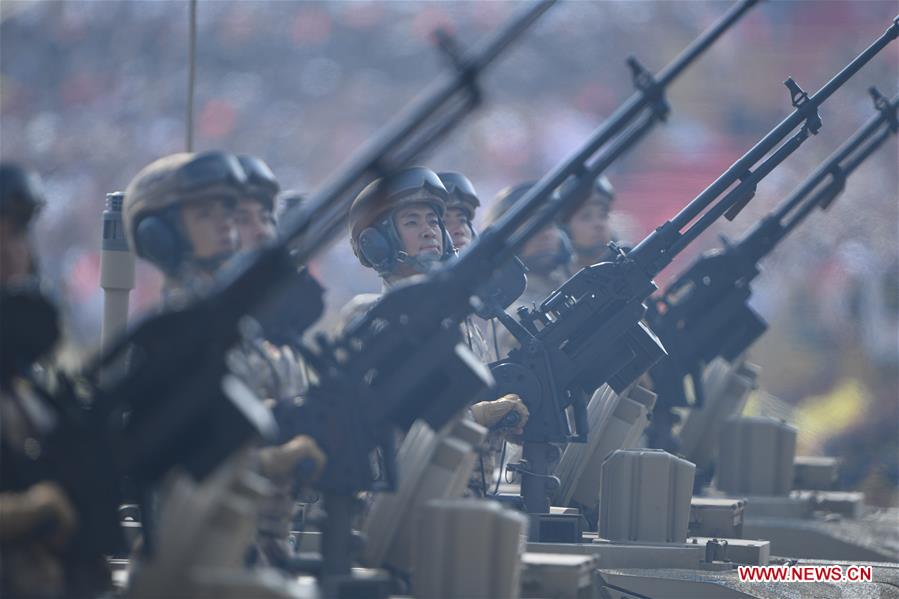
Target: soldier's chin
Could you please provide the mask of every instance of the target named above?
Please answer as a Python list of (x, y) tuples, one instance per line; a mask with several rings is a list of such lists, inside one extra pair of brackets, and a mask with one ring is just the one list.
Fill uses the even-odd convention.
[(435, 250), (427, 250), (419, 253), (416, 257), (420, 262), (439, 262), (441, 258), (441, 254)]
[(559, 266), (560, 258), (558, 253), (542, 253), (527, 257), (522, 259), (529, 270), (537, 274), (548, 274)]

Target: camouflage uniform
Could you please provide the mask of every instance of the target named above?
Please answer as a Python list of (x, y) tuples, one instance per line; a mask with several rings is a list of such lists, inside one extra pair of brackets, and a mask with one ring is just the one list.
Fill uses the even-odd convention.
[[(3, 456), (0, 465), (2, 476), (2, 490), (0, 494), (0, 512), (3, 520), (0, 525), (0, 594), (16, 596), (25, 594), (42, 597), (62, 596), (65, 586), (65, 574), (61, 557), (36, 531), (28, 530), (18, 534), (6, 530), (7, 526), (25, 517), (29, 509), (27, 503), (27, 490), (31, 483), (29, 473), (16, 465), (26, 465), (42, 435), (41, 428), (48, 426), (47, 420), (52, 418), (52, 414), (34, 395), (0, 391), (0, 438)], [(44, 422), (43, 426), (32, 421)]]
[[(307, 389), (307, 379), (300, 359), (291, 347), (274, 345), (260, 336), (261, 330), (255, 336), (245, 339), (227, 354), (227, 363), (229, 371), (240, 378), (258, 397), (270, 405), (276, 402), (293, 402)], [(259, 520), (256, 557), (262, 565), (281, 566), (289, 556), (288, 541), (297, 507), (292, 482), (278, 483), (273, 483), (273, 494), (258, 506)], [(189, 267), (181, 269), (178, 279), (169, 279), (164, 289), (164, 305), (171, 306), (174, 302), (187, 301), (201, 291), (211, 279), (209, 275)]]
[[(209, 153), (204, 155), (178, 154), (162, 158), (142, 170), (127, 188), (123, 210), (127, 239), (135, 253), (153, 262), (167, 274), (163, 292), (163, 308), (177, 308), (193, 300), (209, 288), (218, 268), (229, 257), (225, 255), (200, 263), (182, 248), (176, 261), (164, 262), (154, 258), (154, 254), (139, 237), (138, 229), (142, 219), (154, 216), (164, 216), (175, 237), (184, 235), (171, 209), (202, 199), (219, 199), (236, 203), (250, 181), (242, 167), (244, 159), (221, 153)], [(304, 372), (299, 361), (291, 348), (272, 345), (257, 334), (230, 351), (227, 357), (228, 369), (242, 379), (258, 398), (272, 402), (294, 400), (305, 388)], [(271, 557), (273, 561), (286, 556), (286, 546), (295, 508), (290, 481), (283, 483), (273, 481), (274, 495), (259, 506), (259, 529), (263, 558)], [(204, 160), (214, 163), (215, 168), (205, 168), (206, 173), (221, 172), (221, 178), (208, 184), (183, 187), (179, 175), (186, 176), (181, 170), (189, 168), (192, 162)], [(257, 470), (264, 472), (263, 453), (274, 448), (260, 448), (256, 453)]]
[[(76, 532), (79, 515), (61, 481), (58, 436), (69, 423), (42, 392), (50, 392), (56, 373), (50, 368), (40, 369), (34, 364), (49, 353), (59, 338), (58, 322), (43, 311), (48, 305), (34, 311), (35, 304), (22, 310), (21, 300), (32, 296), (38, 277), (38, 262), (31, 245), (30, 234), (34, 220), (45, 204), (40, 176), (13, 163), (1, 162), (0, 167), (0, 224), (3, 249), (0, 258), (0, 319), (4, 319), (0, 380), (0, 596), (56, 597), (97, 595), (110, 587), (109, 571), (104, 556), (76, 550), (70, 535)], [(36, 331), (33, 323), (35, 317), (42, 320)]]
[[(304, 373), (299, 360), (289, 346), (276, 346), (261, 338), (245, 341), (228, 356), (229, 369), (249, 386), (257, 396), (268, 402), (294, 402), (306, 388)], [(263, 564), (271, 566), (282, 566), (291, 554), (287, 545), (297, 507), (293, 480), (273, 484), (273, 494), (259, 505), (258, 539), (258, 556)]]
[[(373, 181), (356, 196), (349, 212), (349, 232), (352, 249), (362, 265), (375, 269), (385, 282), (431, 271), (437, 261), (443, 262), (454, 257), (453, 245), (443, 221), (447, 206), (463, 209), (471, 216), (477, 205), (477, 199), (470, 182), (458, 173), (444, 173), (440, 176), (424, 167), (410, 167), (393, 173), (390, 177)], [(439, 233), (431, 229), (430, 234), (442, 237), (440, 256), (408, 255), (393, 215), (404, 206), (428, 205), (438, 217)], [(469, 318), (462, 325), (462, 335), (472, 352), (485, 363), (490, 359), (489, 347), (480, 328)], [(367, 311), (381, 296), (374, 294), (365, 294), (352, 299), (342, 312), (342, 318), (337, 327), (339, 332), (351, 321)], [(474, 485), (483, 492), (483, 481), (478, 467)], [(493, 471), (489, 457), (483, 471)], [(511, 407), (520, 413), (526, 409), (519, 401), (520, 409)], [(428, 235), (428, 229), (422, 229), (417, 235)], [(451, 182), (448, 189), (441, 177)], [(457, 192), (467, 197), (456, 198)], [(469, 417), (474, 418), (474, 412), (469, 411)], [(493, 402), (478, 402), (489, 404), (496, 406)]]
[[(0, 596), (56, 597), (97, 595), (111, 587), (110, 573), (103, 555), (90, 555), (68, 550), (59, 540), (54, 541), (63, 526), (56, 513), (46, 513), (46, 505), (39, 507), (34, 504), (32, 491), (54, 478), (54, 462), (43, 441), (60, 425), (57, 412), (45, 402), (29, 383), (18, 378), (11, 389), (0, 390), (0, 502)], [(69, 505), (64, 495), (60, 500)], [(76, 517), (74, 506), (69, 506)], [(41, 462), (47, 464), (41, 471)]]

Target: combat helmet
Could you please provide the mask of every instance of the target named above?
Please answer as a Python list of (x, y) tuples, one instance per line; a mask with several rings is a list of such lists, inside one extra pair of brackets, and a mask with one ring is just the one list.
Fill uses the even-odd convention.
[(259, 202), (272, 213), (275, 208), (275, 200), (280, 190), (280, 186), (273, 172), (266, 162), (259, 158), (251, 155), (242, 154), (237, 157), (246, 175), (246, 183), (244, 191), (244, 197), (249, 197)]
[[(529, 270), (537, 272), (548, 272), (571, 261), (572, 253), (571, 243), (565, 231), (554, 225), (549, 225), (557, 228), (559, 235), (559, 248), (550, 256), (541, 256), (529, 258), (519, 256)], [(521, 200), (536, 184), (536, 181), (530, 181), (513, 186), (506, 187), (499, 192), (489, 208), (485, 220), (487, 226), (493, 224), (517, 202)]]
[(473, 220), (475, 211), (480, 205), (480, 201), (473, 185), (467, 177), (457, 172), (439, 172), (438, 176), (446, 189), (448, 198), (446, 202), (446, 209), (455, 208), (463, 211), (467, 216), (469, 221)]
[[(583, 206), (590, 203), (597, 203), (609, 207), (614, 202), (615, 196), (615, 190), (608, 178), (603, 175), (601, 175), (594, 180), (594, 184), (590, 187), (589, 192), (585, 197), (578, 201), (574, 202), (559, 212), (558, 221), (564, 228), (573, 217), (576, 212)], [(566, 185), (564, 182), (559, 191), (564, 193)], [(577, 180), (572, 180), (571, 184), (577, 184)]]
[(158, 159), (140, 171), (127, 186), (123, 206), (123, 220), (126, 238), (132, 250), (139, 256), (152, 262), (168, 273), (176, 272), (190, 251), (189, 243), (181, 228), (176, 209), (187, 203), (208, 199), (223, 199), (236, 205), (247, 184), (247, 176), (237, 157), (229, 153), (214, 151), (199, 154), (177, 153)]
[(375, 269), (382, 275), (390, 274), (400, 263), (405, 263), (422, 272), (427, 272), (432, 264), (409, 256), (405, 252), (393, 219), (396, 210), (405, 206), (424, 203), (432, 207), (438, 216), (442, 239), (443, 254), (439, 261), (443, 261), (454, 255), (452, 243), (443, 223), (448, 196), (447, 191), (437, 174), (426, 168), (417, 166), (403, 169), (387, 177), (377, 179), (365, 187), (354, 200), (349, 210), (349, 228), (351, 243), (354, 253), (363, 265)]
[(42, 209), (46, 202), (42, 182), (37, 174), (11, 162), (2, 162), (0, 166), (0, 216), (8, 218), (17, 229), (25, 230), (34, 218)]
[(529, 191), (536, 185), (537, 181), (529, 181), (504, 188), (498, 192), (493, 202), (488, 209), (485, 218), (485, 225), (489, 226), (495, 222)]

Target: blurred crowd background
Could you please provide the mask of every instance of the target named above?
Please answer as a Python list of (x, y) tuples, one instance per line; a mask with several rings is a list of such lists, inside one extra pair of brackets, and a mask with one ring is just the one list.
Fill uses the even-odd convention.
[[(98, 286), (101, 213), (106, 192), (123, 189), (141, 167), (161, 155), (185, 149), (189, 6), (186, 1), (3, 1), (0, 14), (0, 155), (38, 169), (47, 183), (50, 203), (39, 224), (37, 239), (44, 273), (67, 303), (71, 345), (82, 358), (98, 345), (103, 297)], [(326, 2), (199, 0), (194, 148), (253, 153), (267, 160), (285, 187), (311, 192), (360, 145), (447, 66), (431, 41), (434, 27), (446, 27), (466, 46), (495, 30), (520, 5), (510, 2)], [(895, 502), (899, 472), (897, 370), (899, 335), (898, 150), (894, 141), (867, 162), (829, 212), (816, 214), (764, 264), (765, 272), (755, 285), (754, 304), (770, 324), (770, 331), (753, 350), (751, 359), (762, 366), (762, 386), (749, 411), (781, 414), (800, 425), (800, 452), (843, 456), (845, 482), (866, 489), (874, 502)], [(832, 0), (827, 2), (775, 1), (758, 6), (672, 87), (670, 121), (608, 173), (618, 192), (614, 221), (621, 238), (636, 241), (690, 200), (792, 110), (783, 81), (790, 75), (811, 94), (889, 27), (896, 12), (895, 1)], [(486, 205), (503, 186), (539, 177), (587, 137), (633, 90), (625, 60), (631, 54), (656, 72), (728, 8), (729, 2), (698, 0), (568, 2), (556, 8), (484, 78), (485, 106), (423, 163), (437, 170), (458, 170), (471, 177)], [(899, 45), (893, 43), (821, 108), (825, 128), (764, 182), (754, 202), (735, 220), (710, 233), (658, 279), (662, 285), (696, 252), (716, 246), (719, 234), (736, 236), (786, 194), (874, 112), (867, 88), (874, 84), (891, 97), (899, 85)], [(327, 289), (328, 311), (324, 326), (351, 296), (378, 289), (376, 277), (356, 262), (345, 239), (340, 239), (312, 265)], [(135, 316), (154, 308), (161, 280), (142, 265), (132, 303)]]

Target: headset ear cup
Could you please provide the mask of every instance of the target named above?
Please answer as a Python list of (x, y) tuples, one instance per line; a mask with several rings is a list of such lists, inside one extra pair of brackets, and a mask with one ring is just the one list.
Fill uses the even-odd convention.
[(372, 267), (380, 272), (384, 272), (388, 270), (395, 258), (395, 253), (391, 243), (381, 231), (374, 227), (369, 227), (360, 232), (358, 242), (359, 256), (364, 265)]
[(164, 271), (168, 273), (176, 272), (183, 258), (183, 246), (180, 236), (169, 219), (158, 215), (150, 215), (142, 219), (138, 224), (135, 230), (135, 244), (138, 255), (157, 265)]

